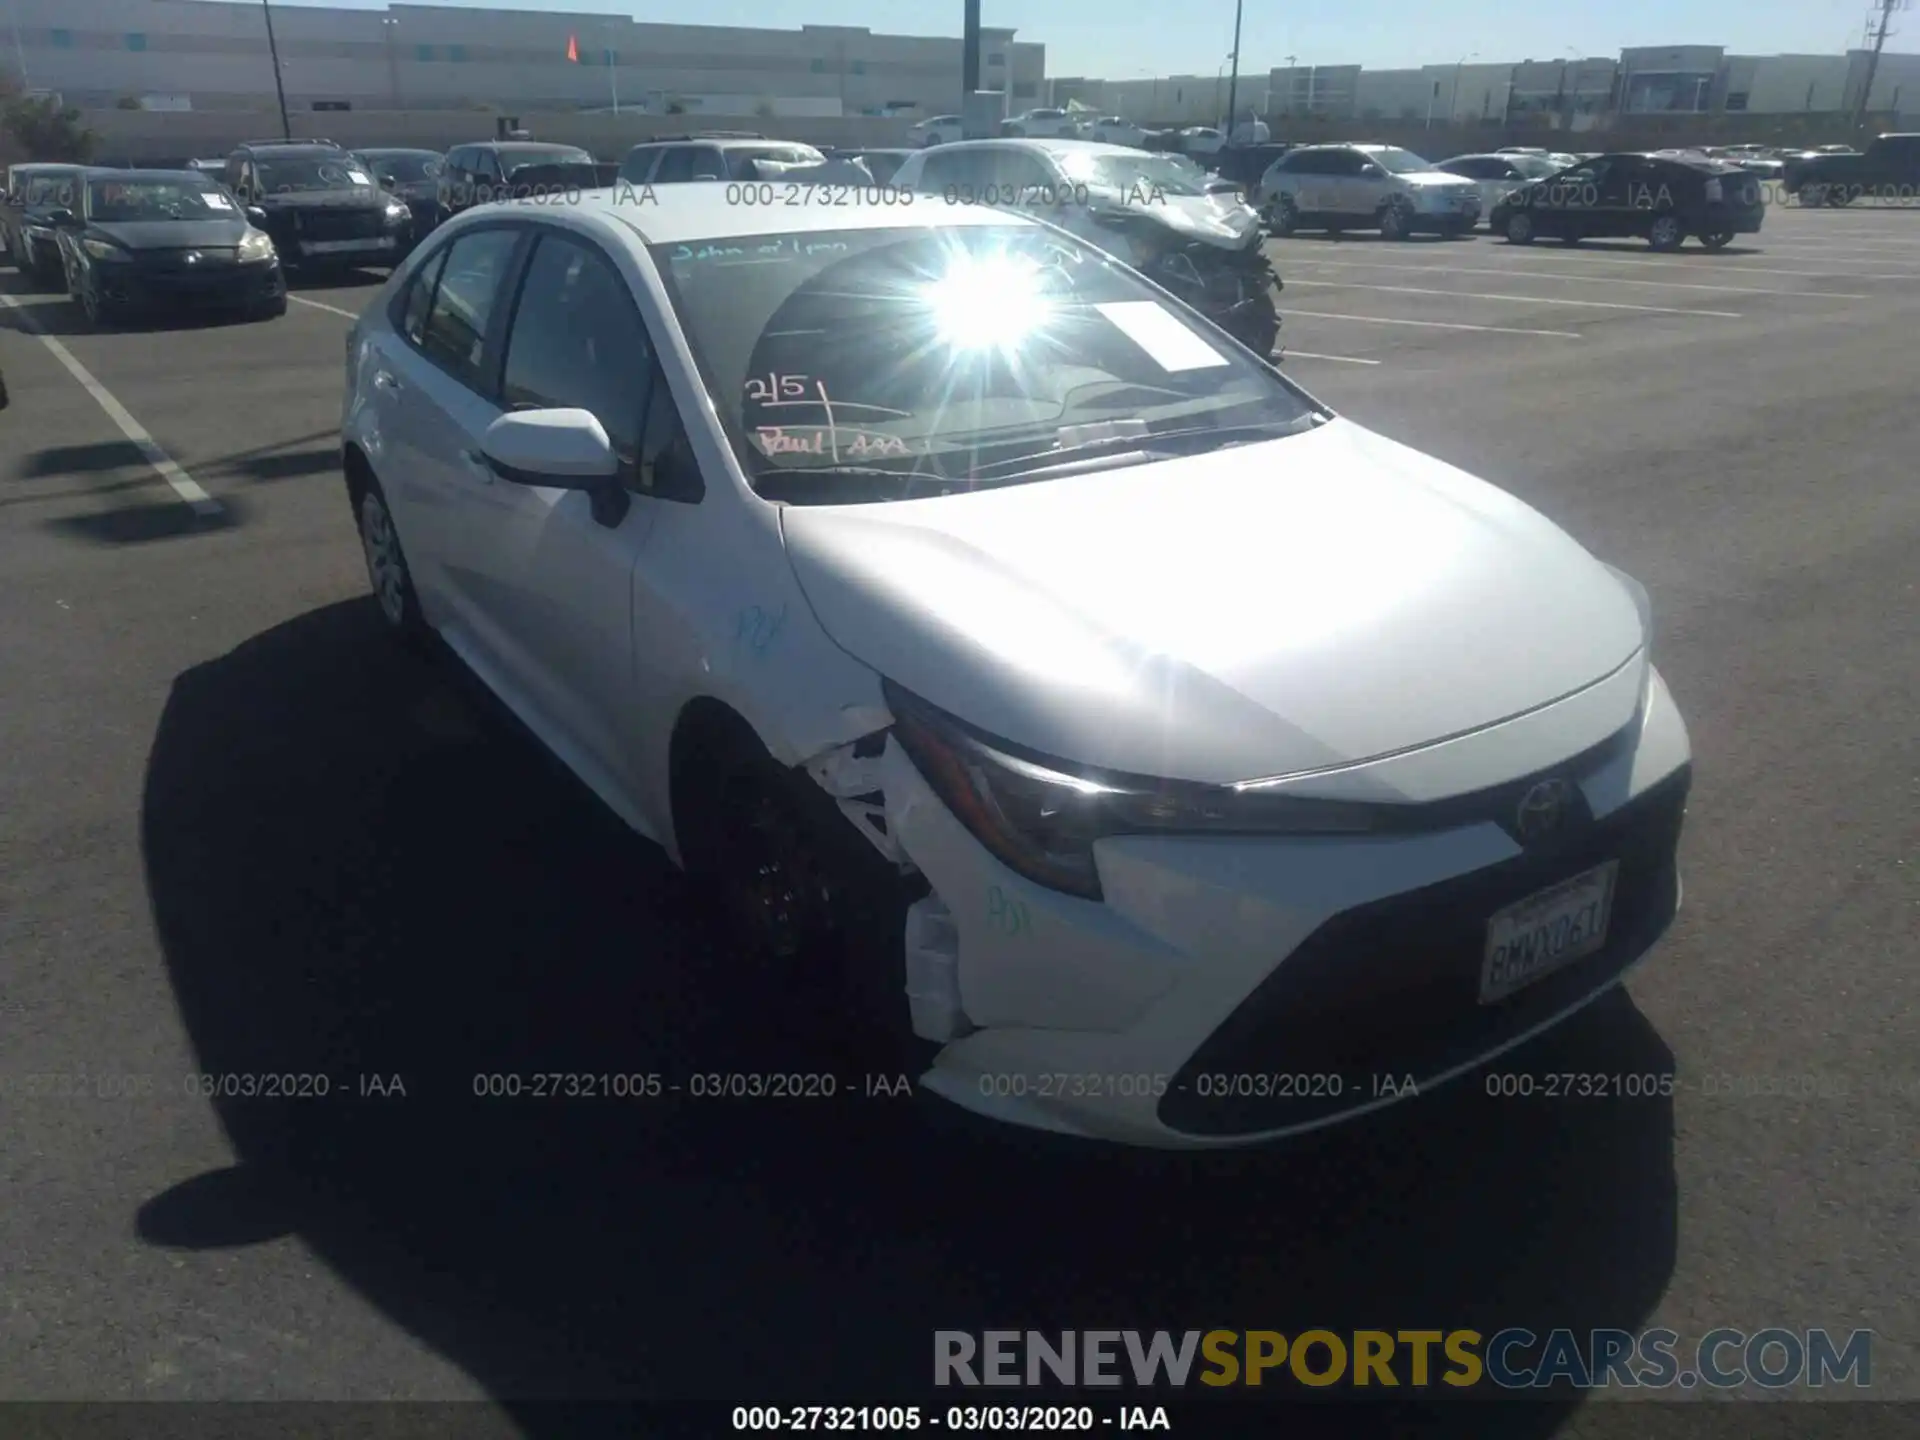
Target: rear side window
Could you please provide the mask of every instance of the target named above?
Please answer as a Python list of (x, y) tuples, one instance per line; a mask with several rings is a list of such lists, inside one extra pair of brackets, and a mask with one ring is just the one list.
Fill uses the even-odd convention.
[(682, 145), (667, 148), (664, 152), (657, 172), (653, 178), (656, 183), (684, 183), (692, 181), (694, 170), (694, 147)]
[(660, 146), (641, 146), (632, 150), (621, 164), (618, 178), (629, 183), (641, 183), (647, 180), (655, 160), (660, 153)]
[(426, 260), (408, 284), (401, 320), (401, 330), (407, 340), (417, 346), (423, 344), (426, 324), (436, 284), (446, 259), (448, 249), (444, 247)]
[(487, 229), (461, 236), (448, 249), (425, 323), (420, 346), (422, 352), (470, 388), (483, 389), (485, 348), (492, 312), (521, 232), (510, 229)]

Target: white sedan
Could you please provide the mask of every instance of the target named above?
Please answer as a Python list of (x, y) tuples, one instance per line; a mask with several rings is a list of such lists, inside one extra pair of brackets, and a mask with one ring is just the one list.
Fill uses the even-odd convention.
[(1676, 914), (1676, 852), (1691, 770), (1687, 729), (1650, 658), (1647, 594), (1515, 497), (1335, 414), (1115, 259), (1057, 228), (1005, 210), (944, 204), (757, 212), (712, 183), (488, 206), (453, 219), (398, 269), (349, 334), (342, 436), (347, 489), (384, 626), (412, 642), (436, 635), (607, 805), (704, 883), (732, 937), (706, 978), (745, 1005), (828, 990), (897, 1054), (917, 1053), (921, 1088), (1002, 1121), (1158, 1147), (1236, 1145), (1326, 1124), (1457, 1075), (1567, 1016), (1619, 981)]

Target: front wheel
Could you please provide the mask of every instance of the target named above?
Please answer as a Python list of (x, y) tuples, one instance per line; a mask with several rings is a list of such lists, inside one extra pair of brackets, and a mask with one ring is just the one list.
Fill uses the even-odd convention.
[(1685, 229), (1677, 215), (1663, 214), (1655, 217), (1651, 222), (1648, 233), (1648, 243), (1653, 250), (1666, 252), (1678, 250), (1684, 243), (1686, 236)]
[(1379, 216), (1379, 230), (1383, 240), (1402, 241), (1411, 238), (1413, 217), (1410, 207), (1404, 201), (1394, 200), (1383, 207)]
[(1290, 196), (1282, 194), (1270, 203), (1267, 214), (1269, 232), (1277, 237), (1288, 237), (1294, 234), (1298, 226), (1299, 214), (1296, 203)]
[(1531, 244), (1535, 238), (1535, 227), (1530, 215), (1524, 211), (1515, 211), (1508, 215), (1505, 227), (1505, 238), (1510, 243), (1520, 245)]
[(1710, 250), (1721, 250), (1730, 244), (1734, 238), (1733, 232), (1727, 231), (1719, 231), (1701, 235), (1700, 239), (1703, 246)]

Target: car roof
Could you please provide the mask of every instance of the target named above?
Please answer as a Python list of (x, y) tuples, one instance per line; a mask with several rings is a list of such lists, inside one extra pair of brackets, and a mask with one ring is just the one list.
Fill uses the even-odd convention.
[(1065, 137), (1052, 138), (1002, 137), (954, 142), (939, 146), (937, 151), (917, 151), (913, 153), (941, 153), (986, 147), (1011, 148), (1060, 155), (1078, 154), (1140, 156), (1143, 152), (1132, 147)]
[(86, 167), (88, 181), (125, 181), (184, 180), (207, 184), (213, 184), (203, 172), (185, 169), (144, 169), (128, 168)]
[(345, 154), (341, 147), (330, 142), (313, 142), (293, 141), (289, 142), (252, 142), (236, 147), (238, 151), (304, 154)]
[[(737, 187), (721, 181), (697, 181), (654, 187), (628, 183), (582, 192), (577, 200), (570, 197), (564, 213), (571, 216), (600, 217), (627, 226), (646, 244), (673, 244), (728, 240), (763, 234), (819, 233), (850, 230), (927, 228), (931, 212), (920, 206), (794, 207), (770, 216), (764, 209), (737, 204)], [(941, 207), (936, 225), (999, 225), (1030, 226), (1037, 223), (1012, 211), (991, 207)], [(536, 198), (499, 203), (465, 213), (487, 217), (515, 208), (552, 213), (552, 203)]]
[(566, 142), (521, 140), (486, 140), (488, 141), (466, 142), (454, 148), (481, 148), (504, 152), (550, 151), (555, 150), (585, 151), (585, 147)]
[(359, 147), (350, 153), (361, 155), (419, 155), (439, 158), (443, 152), (423, 147), (375, 147)]
[(9, 174), (33, 174), (49, 172), (72, 171), (84, 170), (90, 167), (74, 162), (23, 162), (9, 166)]

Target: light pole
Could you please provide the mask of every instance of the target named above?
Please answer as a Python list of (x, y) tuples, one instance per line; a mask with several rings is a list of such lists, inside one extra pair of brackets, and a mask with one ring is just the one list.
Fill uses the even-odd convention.
[[(1232, 58), (1230, 54), (1222, 59), (1216, 70), (1215, 105), (1217, 123), (1221, 113), (1220, 98), (1221, 82), (1224, 76), (1226, 68)], [(1228, 124), (1223, 126), (1223, 131), (1230, 131), (1230, 116)]]
[(274, 76), (284, 139), (291, 141), (291, 130), (271, 14), (270, 0), (262, 0), (271, 60)]
[(25, 58), (18, 17), (17, 6), (11, 6), (9, 10), (13, 44), (15, 50), (17, 67), (19, 71), (22, 91), (32, 88)]
[(390, 76), (390, 96), (393, 107), (396, 111), (400, 109), (400, 92), (396, 46), (396, 29), (399, 23), (397, 17), (383, 16), (381, 22), (386, 45)]
[(1478, 52), (1472, 52), (1462, 57), (1457, 63), (1453, 82), (1448, 115), (1448, 123), (1453, 125), (1457, 120), (1457, 109), (1458, 89), (1464, 64), (1469, 60), (1478, 58)]
[(1228, 105), (1228, 122), (1224, 132), (1223, 145), (1232, 145), (1234, 118), (1237, 95), (1238, 65), (1240, 51), (1244, 0), (1236, 0), (1236, 7), (1233, 46), (1231, 55), (1232, 75), (1229, 82)]
[(1295, 70), (1297, 65), (1297, 56), (1290, 54), (1285, 57), (1287, 64), (1287, 94), (1284, 113), (1290, 118), (1292, 114), (1292, 104), (1296, 86)]

